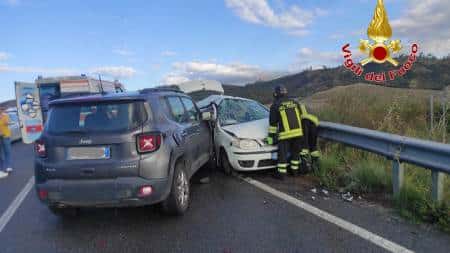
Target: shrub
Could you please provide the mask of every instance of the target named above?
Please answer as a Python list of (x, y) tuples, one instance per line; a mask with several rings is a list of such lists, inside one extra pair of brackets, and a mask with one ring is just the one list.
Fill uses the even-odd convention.
[(338, 184), (339, 178), (344, 177), (345, 171), (341, 168), (341, 164), (339, 156), (337, 153), (331, 153), (331, 152), (321, 158), (320, 165), (320, 169), (314, 173), (319, 179), (321, 184), (330, 189), (334, 189), (334, 190), (338, 189), (339, 185)]
[(376, 193), (389, 192), (391, 188), (391, 173), (388, 173), (385, 164), (377, 159), (364, 159), (356, 162), (352, 169), (350, 173), (353, 182), (351, 190), (350, 188), (349, 190), (362, 193)]

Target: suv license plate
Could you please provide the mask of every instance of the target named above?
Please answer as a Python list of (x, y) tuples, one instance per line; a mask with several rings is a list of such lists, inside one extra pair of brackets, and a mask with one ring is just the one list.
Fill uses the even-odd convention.
[(67, 155), (67, 160), (83, 160), (102, 159), (109, 159), (110, 157), (110, 147), (71, 147), (73, 148), (68, 148)]

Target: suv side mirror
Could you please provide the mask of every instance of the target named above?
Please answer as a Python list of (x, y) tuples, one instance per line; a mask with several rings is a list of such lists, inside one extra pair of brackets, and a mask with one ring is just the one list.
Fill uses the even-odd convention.
[(202, 112), (201, 117), (202, 115), (202, 120), (206, 121), (210, 121), (215, 120), (212, 118), (214, 118), (212, 113), (208, 111), (204, 112)]

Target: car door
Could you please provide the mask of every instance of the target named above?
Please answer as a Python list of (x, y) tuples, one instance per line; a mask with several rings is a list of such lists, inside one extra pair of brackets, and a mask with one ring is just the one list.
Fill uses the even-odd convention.
[(207, 121), (202, 121), (200, 112), (197, 107), (191, 99), (187, 97), (181, 97), (182, 101), (189, 116), (189, 120), (192, 124), (192, 126), (197, 134), (195, 137), (196, 149), (194, 154), (196, 162), (194, 163), (196, 164), (195, 169), (197, 169), (207, 162), (211, 153), (211, 142), (212, 142), (210, 129)]
[(172, 119), (180, 126), (178, 135), (181, 136), (181, 145), (184, 146), (185, 152), (185, 157), (189, 165), (189, 174), (191, 175), (194, 173), (197, 160), (196, 154), (197, 146), (198, 146), (197, 137), (199, 133), (198, 128), (190, 119), (189, 121), (189, 115), (186, 110), (184, 105), (181, 100), (180, 96), (167, 96), (166, 100), (168, 104), (172, 115)]

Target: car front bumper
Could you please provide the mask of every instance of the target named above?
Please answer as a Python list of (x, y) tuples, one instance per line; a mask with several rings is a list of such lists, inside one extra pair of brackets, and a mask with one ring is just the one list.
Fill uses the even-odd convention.
[[(167, 196), (170, 190), (169, 180), (165, 179), (155, 179), (149, 180), (138, 177), (123, 177), (125, 178), (86, 180), (68, 180), (56, 179), (48, 180), (42, 183), (36, 184), (36, 190), (39, 199), (39, 191), (43, 190), (47, 192), (47, 196), (40, 201), (50, 206), (69, 207), (117, 207), (138, 206), (151, 205), (163, 201)], [(138, 197), (139, 188), (143, 186), (152, 186), (152, 192), (149, 196), (143, 197)]]
[(230, 150), (232, 153), (228, 155), (229, 161), (235, 170), (240, 171), (252, 171), (259, 170), (272, 169), (276, 167), (277, 160), (276, 159), (277, 153), (277, 149), (275, 148), (273, 149), (268, 149), (257, 151), (246, 151), (235, 149)]

